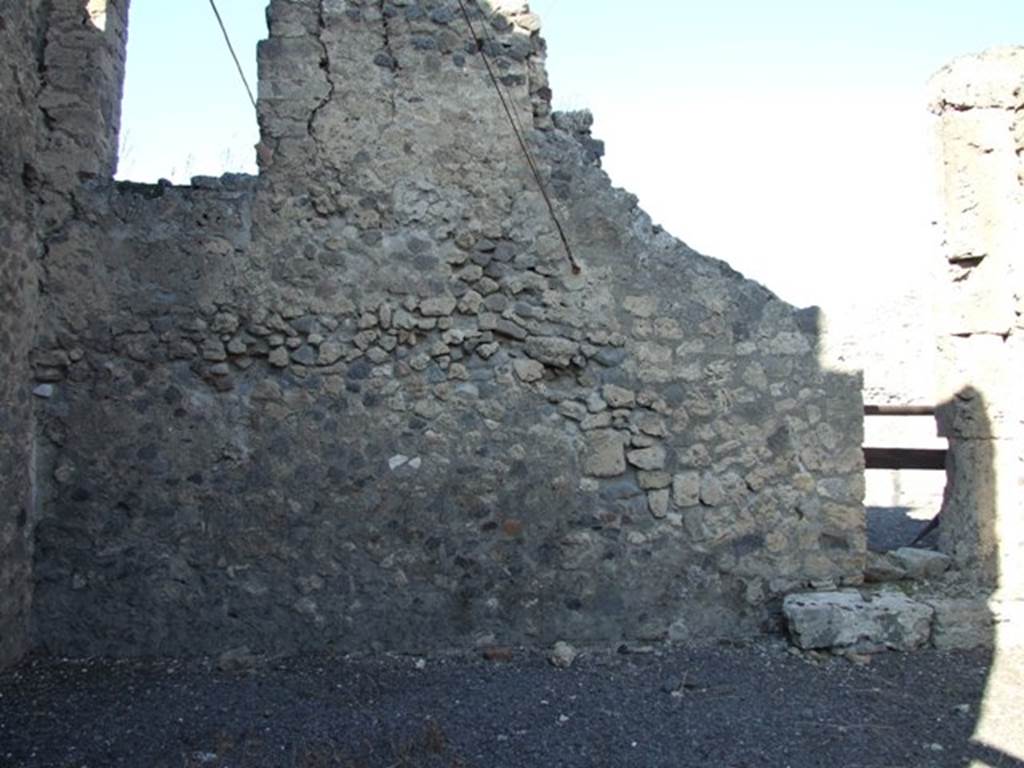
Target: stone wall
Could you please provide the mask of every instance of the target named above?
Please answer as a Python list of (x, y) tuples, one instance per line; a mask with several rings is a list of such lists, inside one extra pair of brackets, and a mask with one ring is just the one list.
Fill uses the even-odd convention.
[(25, 650), (32, 589), (31, 565), (32, 429), (29, 358), (37, 314), (36, 271), (40, 248), (35, 229), (35, 211), (29, 196), (39, 116), (33, 100), (38, 89), (39, 26), (39, 2), (16, 3), (0, 12), (0, 148), (0, 278), (0, 666), (18, 657)]
[[(610, 641), (744, 636), (774, 627), (782, 594), (802, 586), (859, 582), (865, 553), (859, 380), (821, 367), (816, 312), (795, 310), (719, 262), (702, 257), (650, 224), (632, 196), (609, 185), (586, 114), (552, 115), (538, 19), (517, 2), (472, 12), (473, 34), (455, 3), (274, 0), (269, 7), (270, 39), (260, 46), (260, 178), (199, 179), (191, 188), (104, 184), (80, 191), (75, 212), (48, 241), (45, 323), (34, 357), (36, 381), (51, 385), (38, 414), (43, 513), (37, 536), (36, 642), (55, 653), (211, 653), (244, 643), (263, 650), (354, 648), (425, 649), (491, 642)], [(574, 272), (477, 48), (479, 43), (493, 64), (582, 269)]]
[(1020, 600), (1024, 595), (1024, 405), (1019, 390), (1024, 363), (1024, 274), (1022, 270), (1024, 235), (1024, 48), (1005, 48), (956, 60), (933, 79), (932, 90), (942, 155), (944, 247), (948, 288), (940, 338), (945, 406), (941, 418), (943, 433), (950, 438), (949, 487), (943, 508), (941, 546), (965, 568), (998, 587), (1002, 595)]

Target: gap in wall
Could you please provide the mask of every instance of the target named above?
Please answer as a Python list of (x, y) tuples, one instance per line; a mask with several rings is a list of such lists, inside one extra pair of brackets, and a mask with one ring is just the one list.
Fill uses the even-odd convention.
[[(940, 511), (947, 482), (947, 472), (936, 470), (908, 469), (872, 469), (865, 472), (865, 508), (867, 517), (868, 549), (877, 552), (884, 552), (911, 545), (915, 538)], [(948, 439), (939, 436), (935, 416), (873, 416), (865, 418), (865, 445), (883, 447), (949, 450)], [(939, 537), (936, 530), (916, 545), (925, 548), (934, 548)]]
[[(193, 176), (217, 176), (227, 173), (257, 173), (254, 145), (260, 140), (256, 116), (208, 0), (133, 0), (130, 11), (126, 77), (119, 147), (118, 179), (152, 183), (165, 178), (177, 184), (188, 184)], [(257, 87), (256, 42), (267, 37), (266, 3), (259, 0), (215, 0), (254, 95)]]

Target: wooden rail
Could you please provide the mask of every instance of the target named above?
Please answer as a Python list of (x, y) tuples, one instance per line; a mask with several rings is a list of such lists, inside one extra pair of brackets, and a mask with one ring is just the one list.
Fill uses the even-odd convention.
[(927, 405), (864, 405), (864, 415), (908, 416), (934, 416), (936, 411), (935, 406)]
[[(930, 449), (871, 447), (864, 446), (863, 451), (866, 469), (902, 469), (945, 470), (946, 449)], [(935, 416), (935, 406), (922, 405), (864, 405), (865, 416)]]

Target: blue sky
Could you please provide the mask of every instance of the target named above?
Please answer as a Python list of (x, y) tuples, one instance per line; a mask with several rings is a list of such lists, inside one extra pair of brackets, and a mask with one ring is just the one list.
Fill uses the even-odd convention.
[[(795, 303), (842, 304), (852, 291), (892, 292), (921, 275), (937, 256), (931, 199), (935, 185), (925, 84), (930, 76), (952, 58), (997, 44), (1024, 44), (1024, 3), (1011, 0), (860, 0), (856, 3), (827, 0), (723, 0), (699, 3), (662, 0), (534, 0), (549, 44), (549, 68), (557, 108), (592, 108), (596, 135), (608, 143), (605, 167), (615, 184), (636, 193), (654, 220), (698, 250), (723, 259)], [(254, 169), (255, 118), (206, 0), (133, 0), (123, 124), (121, 176), (142, 181), (165, 177), (184, 183), (190, 175)], [(266, 35), (262, 0), (218, 0), (218, 5), (255, 88), (255, 41)]]

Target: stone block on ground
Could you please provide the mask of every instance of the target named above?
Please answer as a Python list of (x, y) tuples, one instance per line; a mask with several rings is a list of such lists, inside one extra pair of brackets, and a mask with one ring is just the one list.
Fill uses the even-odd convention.
[(783, 609), (792, 641), (802, 649), (850, 650), (857, 652), (874, 652), (888, 649), (906, 651), (922, 647), (929, 641), (934, 610), (931, 606), (912, 600), (901, 593), (887, 592), (866, 597), (857, 591), (830, 591), (787, 595), (784, 601)]

